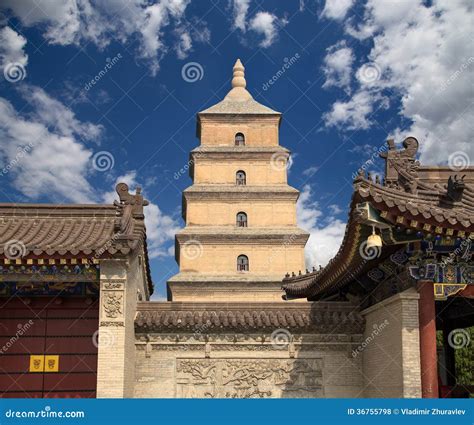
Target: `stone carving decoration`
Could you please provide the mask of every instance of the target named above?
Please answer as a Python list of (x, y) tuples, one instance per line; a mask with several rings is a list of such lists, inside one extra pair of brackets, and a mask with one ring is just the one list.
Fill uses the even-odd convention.
[(121, 281), (107, 281), (103, 283), (104, 290), (105, 289), (123, 289), (124, 283)]
[(123, 296), (121, 293), (113, 292), (104, 292), (103, 310), (107, 318), (117, 318), (122, 316), (123, 312), (122, 301), (123, 303)]
[(177, 390), (176, 396), (182, 398), (276, 398), (280, 397), (299, 398), (320, 397), (324, 396), (322, 369), (322, 359), (271, 359), (177, 359), (177, 378), (176, 382)]

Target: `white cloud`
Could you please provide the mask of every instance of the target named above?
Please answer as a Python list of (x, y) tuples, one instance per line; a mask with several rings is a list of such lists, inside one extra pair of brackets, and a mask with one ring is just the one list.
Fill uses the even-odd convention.
[(190, 33), (186, 31), (182, 31), (179, 36), (179, 38), (176, 49), (177, 51), (177, 55), (179, 59), (184, 59), (188, 56), (188, 52), (191, 50), (192, 46), (192, 41)]
[(69, 200), (80, 203), (90, 202), (94, 197), (93, 191), (85, 177), (90, 163), (91, 152), (75, 141), (74, 137), (61, 135), (50, 131), (44, 123), (27, 119), (19, 114), (6, 99), (0, 98), (0, 138), (2, 142), (0, 146), (0, 153), (2, 161), (2, 169), (8, 171), (2, 174), (2, 179), (10, 178), (14, 187), (29, 199), (38, 199), (44, 196), (48, 196), (53, 200), (60, 202)]
[(343, 20), (349, 10), (352, 6), (355, 0), (326, 0), (324, 10), (323, 8), (322, 16), (330, 19), (339, 20)]
[(304, 176), (311, 177), (318, 171), (319, 167), (315, 166), (310, 166), (310, 167), (304, 170), (303, 171), (302, 173)]
[(337, 101), (326, 116), (328, 126), (337, 123), (342, 128), (347, 124), (349, 128), (368, 128), (373, 124), (367, 116), (385, 101), (384, 94), (389, 92), (400, 100), (400, 114), (408, 124), (401, 128), (391, 129), (393, 133), (403, 137), (409, 134), (418, 138), (420, 142), (420, 160), (427, 164), (446, 163), (450, 153), (463, 150), (472, 160), (474, 156), (474, 145), (471, 140), (474, 111), (473, 96), (474, 58), (468, 37), (472, 32), (473, 10), (472, 2), (465, 0), (446, 2), (438, 0), (428, 3), (420, 0), (411, 2), (384, 2), (369, 0), (365, 8), (364, 22), (350, 32), (361, 38), (370, 37), (374, 45), (367, 58), (362, 58), (364, 62), (371, 62), (379, 68), (379, 77), (368, 84), (361, 82), (360, 87), (348, 102)]
[(367, 129), (373, 124), (369, 117), (374, 111), (376, 107), (388, 108), (388, 99), (382, 95), (365, 90), (361, 90), (356, 93), (347, 101), (337, 101), (332, 105), (332, 109), (323, 115), (323, 117), (327, 126), (335, 126), (347, 130), (354, 130)]
[[(0, 98), (0, 173), (0, 179), (10, 179), (13, 186), (26, 197), (35, 200), (46, 197), (53, 201), (62, 203), (70, 201), (80, 203), (102, 202), (111, 203), (118, 198), (115, 190), (100, 193), (89, 184), (88, 177), (93, 170), (91, 160), (93, 153), (75, 138), (79, 135), (87, 138), (96, 137), (97, 130), (92, 130), (93, 124), (79, 122), (72, 111), (37, 87), (29, 87), (23, 94), (32, 93), (31, 104), (35, 110), (29, 115), (20, 115), (6, 99)], [(170, 255), (170, 245), (179, 226), (177, 220), (163, 213), (157, 205), (151, 202), (145, 209), (145, 222), (147, 229), (148, 247), (150, 258)], [(126, 182), (133, 191), (137, 185), (136, 172), (131, 171), (117, 178), (117, 182)]]
[(29, 85), (24, 85), (19, 88), (23, 96), (33, 108), (33, 115), (37, 121), (41, 122), (45, 125), (61, 135), (70, 137), (76, 135), (86, 140), (99, 141), (104, 129), (102, 125), (96, 125), (89, 122), (82, 122), (77, 119), (73, 111), (57, 100), (48, 95), (42, 88)]
[[(306, 245), (305, 250), (306, 265), (309, 269), (314, 266), (326, 265), (329, 261), (338, 251), (344, 235), (346, 225), (341, 220), (330, 217), (325, 220), (325, 224), (320, 223), (323, 213), (319, 208), (318, 203), (313, 200), (313, 195), (309, 185), (305, 185), (301, 193), (297, 203), (297, 220), (300, 227), (310, 233), (310, 237)], [(334, 205), (330, 207), (334, 212)]]
[(7, 64), (12, 63), (19, 64), (24, 67), (27, 65), (28, 59), (28, 55), (24, 52), (24, 48), (28, 40), (7, 26), (0, 30), (0, 67), (3, 69)]
[(260, 11), (251, 20), (249, 25), (249, 29), (255, 32), (264, 36), (264, 39), (260, 42), (259, 46), (266, 48), (271, 46), (276, 39), (278, 34), (278, 26), (284, 26), (288, 22), (279, 19), (274, 15), (268, 12), (264, 12)]
[(249, 6), (251, 0), (233, 0), (233, 14), (234, 20), (233, 27), (245, 32), (246, 28), (246, 19)]
[(352, 49), (346, 46), (346, 42), (340, 42), (327, 49), (327, 54), (324, 59), (324, 63), (323, 70), (326, 77), (325, 83), (323, 85), (324, 89), (333, 86), (343, 88), (350, 92), (350, 87), (352, 72), (352, 67), (354, 60), (354, 55)]
[[(3, 0), (1, 8), (10, 10), (26, 26), (33, 26), (37, 25), (44, 29), (43, 36), (50, 44), (64, 45), (92, 43), (100, 48), (104, 48), (113, 41), (124, 43), (139, 39), (138, 54), (141, 59), (148, 63), (154, 75), (158, 70), (161, 58), (169, 51), (168, 43), (165, 39), (164, 30), (169, 27), (174, 28), (179, 27), (191, 0), (160, 0), (153, 2), (142, 0), (102, 0), (93, 2), (89, 0), (64, 0), (60, 1), (36, 0), (32, 3), (13, 0)], [(190, 31), (178, 31), (178, 40), (173, 46), (180, 59), (191, 47), (193, 41), (188, 39), (195, 34)], [(202, 36), (196, 35), (195, 40), (199, 42), (203, 41)], [(206, 27), (203, 31), (210, 32)], [(204, 25), (201, 21), (200, 26)]]
[[(163, 213), (155, 203), (152, 202), (144, 208), (146, 232), (147, 234), (147, 247), (150, 258), (154, 258), (171, 255), (173, 246), (174, 237), (179, 228), (179, 223), (174, 218)], [(129, 187), (130, 191), (135, 191), (135, 188), (138, 186), (136, 172), (132, 171), (118, 177), (115, 182), (114, 187), (117, 183), (122, 182), (126, 183)], [(105, 203), (111, 203), (118, 197), (114, 189), (103, 194), (102, 198)], [(146, 190), (143, 194), (146, 199)]]

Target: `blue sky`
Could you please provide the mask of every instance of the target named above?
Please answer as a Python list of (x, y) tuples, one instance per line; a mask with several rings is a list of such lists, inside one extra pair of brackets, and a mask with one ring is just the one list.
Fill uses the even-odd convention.
[(474, 154), (472, 146), (473, 107), (472, 6), (469, 1), (437, 2), (397, 1), (266, 1), (240, 0), (188, 1), (184, 0), (4, 1), (0, 7), (0, 125), (0, 202), (111, 202), (114, 198), (113, 187), (118, 180), (141, 185), (151, 204), (146, 210), (153, 276), (158, 296), (165, 294), (165, 281), (178, 270), (173, 257), (173, 234), (183, 224), (181, 218), (181, 191), (192, 183), (188, 176), (175, 174), (188, 162), (188, 152), (199, 143), (195, 135), (196, 113), (221, 100), (229, 89), (233, 63), (240, 57), (246, 68), (247, 88), (258, 101), (283, 113), (280, 142), (294, 153), (288, 183), (302, 191), (298, 207), (299, 224), (312, 233), (307, 249), (307, 265), (325, 264), (337, 250), (344, 231), (354, 175), (360, 167), (381, 174), (383, 165), (377, 156), (390, 136), (399, 143), (409, 134), (420, 140), (420, 161), (432, 164), (469, 163)]

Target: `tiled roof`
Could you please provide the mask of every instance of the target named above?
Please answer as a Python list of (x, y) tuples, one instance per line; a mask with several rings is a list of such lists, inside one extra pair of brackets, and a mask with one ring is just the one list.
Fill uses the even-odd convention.
[[(139, 242), (143, 241), (145, 237), (145, 230), (143, 216), (143, 207), (146, 203), (141, 195), (128, 195), (128, 187), (120, 183), (117, 187), (122, 200), (114, 205), (65, 205), (43, 204), (0, 204), (0, 255), (8, 256), (9, 241), (15, 240), (24, 246), (22, 256), (33, 255), (62, 255), (69, 254), (76, 255), (80, 253), (87, 255), (96, 254), (127, 254), (138, 246)], [(138, 196), (142, 203), (134, 205), (128, 201)], [(125, 198), (120, 190), (125, 191), (129, 198)]]
[(237, 114), (280, 115), (280, 112), (275, 111), (266, 106), (261, 104), (252, 98), (244, 101), (238, 100), (233, 100), (226, 97), (220, 102), (200, 112), (199, 115), (214, 114)]
[(213, 332), (233, 330), (238, 331), (271, 331), (282, 328), (298, 331), (310, 330), (322, 333), (340, 333), (363, 332), (363, 318), (356, 310), (355, 306), (346, 302), (336, 303), (297, 303), (293, 304), (283, 303), (193, 303), (171, 302), (148, 302), (138, 304), (138, 308), (135, 325), (138, 332), (154, 331), (159, 332), (194, 332), (204, 326), (207, 332)]

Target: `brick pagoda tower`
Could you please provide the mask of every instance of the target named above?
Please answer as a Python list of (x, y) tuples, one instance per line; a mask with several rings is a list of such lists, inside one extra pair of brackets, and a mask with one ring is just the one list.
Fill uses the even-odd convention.
[(190, 155), (190, 174), (194, 184), (183, 192), (183, 217), (187, 226), (176, 235), (176, 259), (181, 271), (168, 281), (168, 299), (174, 301), (282, 301), (281, 281), (287, 270), (304, 270), (304, 248), (309, 235), (296, 226), (296, 202), (300, 193), (287, 184), (287, 165), (290, 152), (279, 145), (279, 129), (281, 114), (255, 101), (247, 90), (243, 64), (237, 59), (233, 69), (232, 88), (222, 101), (198, 114), (197, 129), (200, 144)]

